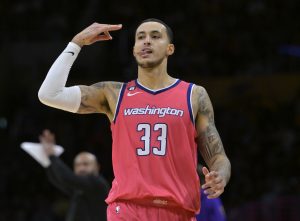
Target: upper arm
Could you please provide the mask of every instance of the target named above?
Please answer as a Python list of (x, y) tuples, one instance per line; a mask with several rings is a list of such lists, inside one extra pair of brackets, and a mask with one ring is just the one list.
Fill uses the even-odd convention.
[(214, 116), (214, 112), (212, 104), (210, 99), (206, 91), (203, 87), (197, 86), (195, 89), (194, 101), (196, 104), (196, 127), (198, 135), (197, 140), (198, 146), (202, 156), (206, 163), (210, 166), (219, 155), (225, 155), (225, 153), (221, 139), (215, 125)]
[(109, 116), (114, 115), (115, 107), (118, 98), (118, 94), (121, 88), (122, 84), (123, 83), (117, 82), (101, 82), (88, 86), (80, 85), (81, 95), (81, 103), (78, 111), (76, 112), (81, 114), (86, 113), (104, 113), (108, 115)]
[[(95, 178), (91, 176), (79, 176), (75, 174), (74, 173), (67, 165), (65, 165), (63, 161), (58, 158), (53, 158), (51, 161), (51, 167), (53, 174), (55, 177), (56, 181), (58, 181), (64, 185), (65, 187), (68, 186), (74, 190), (78, 190), (88, 191), (95, 186)], [(54, 183), (58, 184), (58, 182)]]

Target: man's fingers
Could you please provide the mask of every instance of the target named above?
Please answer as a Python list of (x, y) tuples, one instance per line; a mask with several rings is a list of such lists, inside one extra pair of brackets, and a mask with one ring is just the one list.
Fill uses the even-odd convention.
[(217, 177), (211, 181), (214, 182), (216, 184), (218, 184), (222, 182), (222, 179), (220, 177)]
[(53, 133), (51, 133), (51, 131), (47, 129), (45, 129), (39, 137), (40, 142), (43, 143), (55, 143), (55, 137)]
[(208, 181), (210, 182), (206, 182), (203, 186), (202, 184), (202, 189), (206, 189), (214, 187), (215, 185), (212, 181)]
[[(108, 40), (112, 40), (112, 36), (110, 34), (108, 30), (107, 31), (103, 31), (103, 28), (98, 28), (96, 33), (96, 36), (91, 40), (91, 44), (92, 43), (96, 41)], [(102, 32), (99, 32), (100, 31)]]
[(211, 171), (209, 174), (210, 177), (215, 178), (219, 176), (219, 174), (215, 171)]
[(218, 197), (225, 191), (223, 190), (219, 190), (221, 191), (216, 191), (215, 193), (207, 195), (208, 200), (209, 199), (213, 199)]
[(105, 31), (104, 34), (108, 36), (108, 37), (112, 39), (112, 37), (108, 31)]
[(202, 167), (202, 171), (205, 177), (207, 174), (209, 174), (209, 169), (208, 171), (207, 167)]
[(208, 199), (211, 199), (219, 197), (224, 191), (224, 186), (225, 188), (224, 181), (217, 171), (213, 171), (209, 172), (209, 171), (205, 166), (204, 168), (203, 166), (202, 171), (205, 176), (205, 184), (202, 185), (202, 189), (204, 189), (204, 193), (206, 194)]
[(206, 195), (210, 195), (215, 193), (215, 191), (211, 188), (209, 188), (204, 191), (204, 192)]
[(119, 25), (104, 25), (106, 26), (102, 27), (102, 31), (113, 31), (120, 30), (122, 28), (122, 24), (117, 24)]
[(85, 45), (89, 45), (94, 43), (98, 41), (107, 40), (111, 40), (112, 38), (109, 32), (118, 30), (122, 28), (122, 26), (121, 24), (117, 25), (105, 24), (94, 23), (76, 35), (72, 40), (75, 43), (81, 47)]
[(219, 188), (221, 189), (215, 188), (208, 188), (204, 190), (204, 194), (207, 195), (207, 198), (210, 199), (216, 198), (220, 196), (224, 191), (224, 188)]
[(110, 40), (113, 38), (109, 35), (103, 34), (101, 34), (97, 36), (91, 41), (93, 42), (106, 40)]
[(212, 188), (217, 189), (221, 189), (225, 187), (224, 182), (223, 184), (223, 180), (222, 180), (218, 178), (219, 179), (213, 179), (209, 181), (202, 185), (202, 189)]
[(105, 32), (114, 31), (118, 30), (122, 28), (122, 25), (105, 25), (99, 24), (98, 26), (94, 27), (93, 26), (93, 30), (95, 30), (97, 32), (99, 33), (97, 34)]

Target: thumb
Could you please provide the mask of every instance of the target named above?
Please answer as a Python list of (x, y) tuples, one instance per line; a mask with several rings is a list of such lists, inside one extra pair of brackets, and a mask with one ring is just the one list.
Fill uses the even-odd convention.
[(209, 169), (208, 171), (207, 167), (202, 167), (202, 171), (205, 177), (209, 172)]

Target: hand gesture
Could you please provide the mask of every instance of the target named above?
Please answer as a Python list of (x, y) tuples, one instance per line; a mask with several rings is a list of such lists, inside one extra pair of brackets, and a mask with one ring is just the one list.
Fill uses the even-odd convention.
[(44, 148), (45, 152), (48, 156), (54, 155), (55, 154), (54, 151), (55, 139), (55, 135), (52, 133), (47, 129), (43, 131), (42, 135), (39, 136), (40, 143), (41, 143)]
[(208, 199), (211, 199), (219, 197), (224, 191), (225, 185), (226, 187), (226, 182), (225, 180), (218, 172), (214, 171), (209, 171), (205, 166), (204, 168), (203, 166), (202, 171), (205, 177), (205, 184), (201, 186), (204, 190), (205, 195), (206, 194)]
[(122, 28), (122, 24), (116, 25), (115, 25), (94, 23), (93, 24), (86, 28), (75, 36), (72, 40), (72, 41), (81, 47), (85, 45), (90, 45), (98, 41), (110, 40), (113, 38), (112, 37), (109, 32), (118, 30)]

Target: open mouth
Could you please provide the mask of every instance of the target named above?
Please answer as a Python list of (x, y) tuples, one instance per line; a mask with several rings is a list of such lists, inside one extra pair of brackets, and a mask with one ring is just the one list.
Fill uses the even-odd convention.
[(149, 55), (153, 53), (152, 49), (148, 48), (143, 48), (139, 53), (139, 55), (143, 57), (147, 57)]

